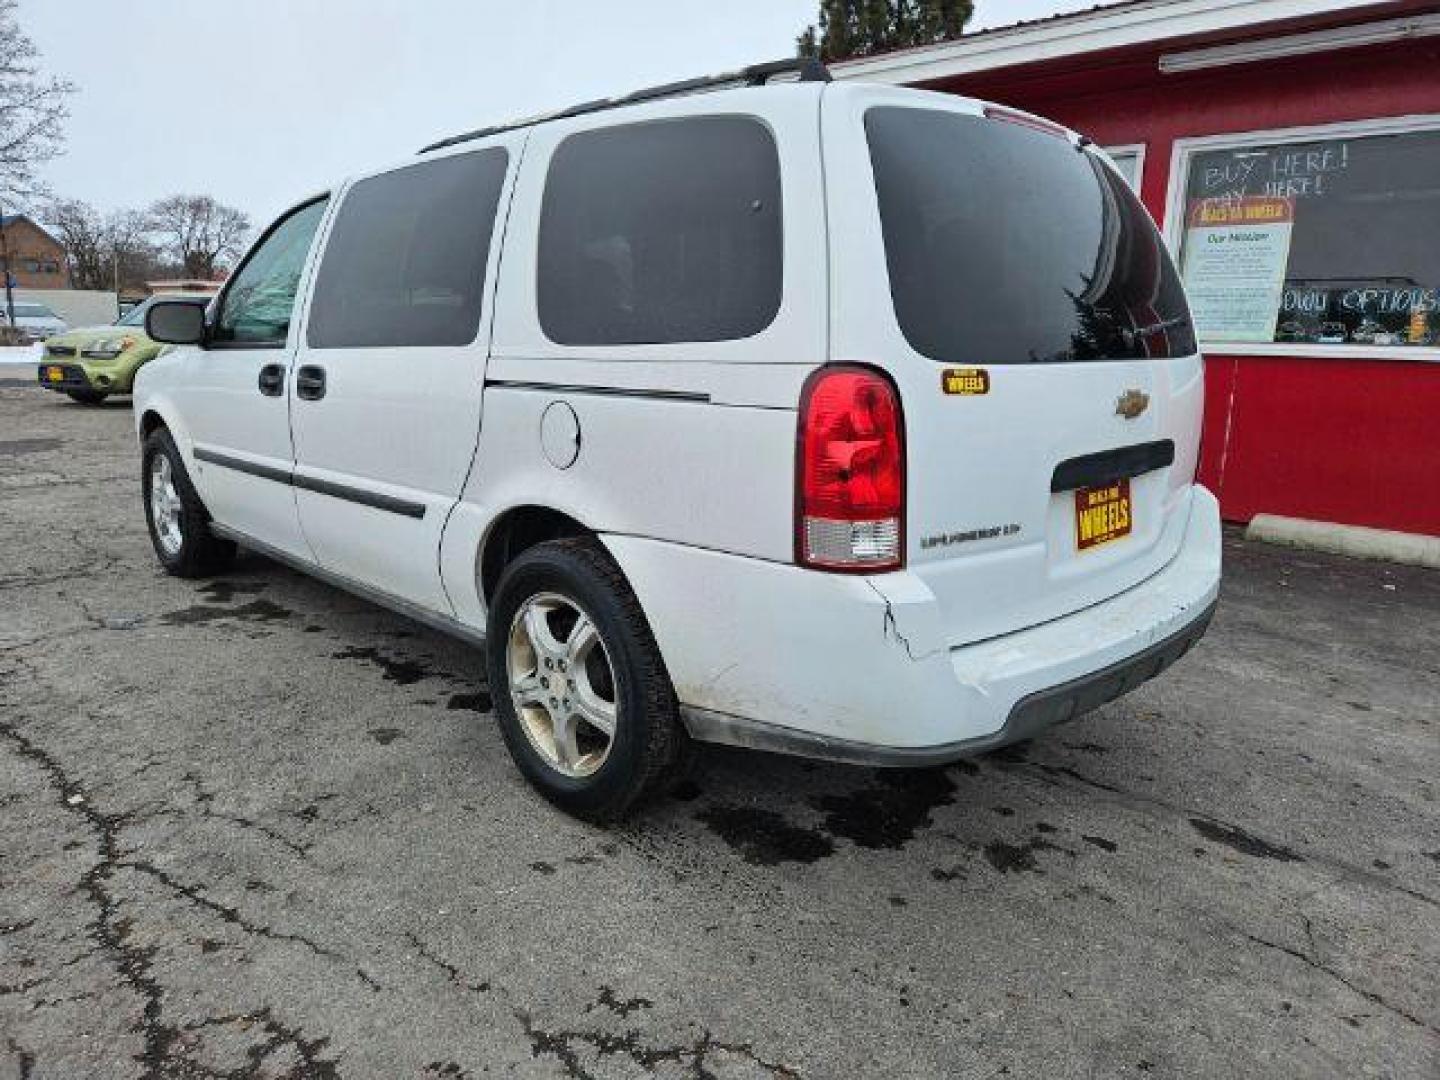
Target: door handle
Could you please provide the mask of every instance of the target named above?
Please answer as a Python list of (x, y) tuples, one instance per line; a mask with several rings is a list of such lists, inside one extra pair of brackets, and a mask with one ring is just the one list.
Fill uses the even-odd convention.
[(278, 364), (269, 364), (260, 369), (257, 382), (259, 391), (262, 395), (276, 397), (283, 395), (285, 376), (285, 370), (283, 366)]
[(312, 401), (321, 399), (325, 396), (326, 388), (326, 373), (324, 368), (312, 365), (305, 365), (298, 369), (296, 379), (296, 393), (299, 398)]

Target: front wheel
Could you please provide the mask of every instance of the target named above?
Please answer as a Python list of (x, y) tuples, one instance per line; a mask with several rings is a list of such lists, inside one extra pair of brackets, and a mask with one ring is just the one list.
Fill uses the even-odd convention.
[(142, 482), (147, 523), (155, 552), (165, 570), (175, 576), (189, 578), (205, 576), (223, 571), (235, 557), (235, 543), (215, 535), (210, 528), (210, 517), (189, 479), (179, 451), (167, 430), (159, 428), (145, 439), (142, 457)]
[(674, 691), (641, 606), (612, 558), (593, 539), (579, 538), (540, 543), (521, 554), (502, 575), (487, 621), (487, 667), (499, 724), (510, 753), (527, 779), (551, 802), (577, 816), (595, 821), (614, 820), (648, 797), (663, 790), (680, 772), (687, 748)]

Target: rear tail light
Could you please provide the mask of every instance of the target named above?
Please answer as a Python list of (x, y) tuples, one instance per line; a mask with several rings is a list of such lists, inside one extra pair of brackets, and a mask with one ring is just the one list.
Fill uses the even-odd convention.
[(897, 569), (903, 564), (903, 534), (905, 471), (903, 420), (897, 391), (890, 379), (873, 369), (847, 365), (824, 367), (809, 378), (802, 395), (798, 429), (796, 557), (800, 565), (827, 570), (870, 572)]

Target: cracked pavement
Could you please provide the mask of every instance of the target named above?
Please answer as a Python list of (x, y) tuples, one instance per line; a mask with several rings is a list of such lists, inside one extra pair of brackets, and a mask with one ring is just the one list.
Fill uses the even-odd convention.
[(479, 656), (463, 645), (254, 556), (217, 582), (183, 583), (159, 572), (145, 535), (128, 401), (86, 409), (0, 377), (0, 1080), (56, 1078), (897, 1077), (1435, 1077), (1440, 1060), (1440, 574), (1228, 542), (1224, 599), (1208, 638), (1160, 681), (1034, 743), (938, 771), (890, 773), (709, 749), (675, 797), (626, 827), (599, 829), (565, 818), (532, 795), (511, 766), (492, 722)]

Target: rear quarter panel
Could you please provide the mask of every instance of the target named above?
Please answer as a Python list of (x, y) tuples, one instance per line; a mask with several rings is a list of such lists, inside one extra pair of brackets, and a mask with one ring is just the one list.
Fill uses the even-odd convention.
[[(497, 288), (493, 344), (487, 367), (479, 450), (461, 502), (448, 525), (441, 555), (446, 585), (459, 617), (472, 623), (484, 619), (475, 563), (490, 522), (515, 505), (539, 505), (561, 510), (597, 532), (632, 535), (782, 562), (792, 560), (795, 413), (804, 379), (827, 355), (827, 257), (818, 123), (819, 87), (799, 86), (745, 90), (673, 100), (535, 128), (527, 145), (510, 212)], [(770, 128), (780, 157), (784, 262), (782, 302), (774, 321), (753, 337), (721, 342), (572, 347), (555, 344), (544, 335), (537, 314), (537, 232), (550, 156), (569, 134), (603, 127), (715, 114), (752, 116)], [(540, 435), (544, 411), (556, 402), (573, 410), (580, 427), (580, 451), (573, 465), (561, 469), (545, 457)]]

